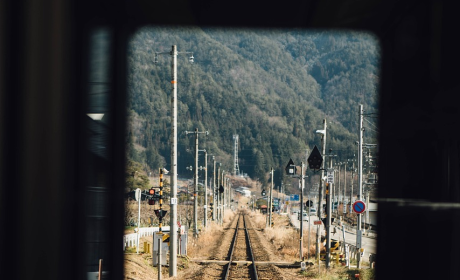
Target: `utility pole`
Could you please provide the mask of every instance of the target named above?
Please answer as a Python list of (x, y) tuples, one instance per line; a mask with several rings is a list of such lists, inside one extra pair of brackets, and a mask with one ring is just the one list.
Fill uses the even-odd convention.
[(217, 209), (217, 216), (218, 224), (221, 224), (221, 211), (222, 213), (221, 204), (221, 198), (220, 194), (221, 182), (221, 163), (219, 163), (219, 165), (217, 173), (217, 184), (218, 182), (217, 188), (217, 192), (216, 197), (217, 195), (217, 204), (218, 202)]
[[(303, 196), (304, 190), (303, 192), (304, 186), (304, 172), (305, 166), (304, 162), (301, 162), (301, 168), (300, 183), (301, 187), (300, 206), (300, 257), (301, 261), (304, 261), (303, 250), (303, 211), (304, 201)], [(309, 223), (311, 222), (309, 221), (308, 221)]]
[(229, 179), (227, 176), (225, 179), (225, 195), (224, 193), (225, 201), (225, 210), (231, 209), (230, 208), (230, 200), (229, 183)]
[(195, 160), (194, 187), (194, 195), (193, 193), (194, 199), (194, 236), (197, 237), (198, 233), (198, 167), (198, 151), (199, 153), (198, 144), (198, 134), (204, 133), (204, 134), (208, 135), (208, 131), (203, 132), (199, 132), (197, 127), (196, 129), (195, 127), (195, 131), (185, 131), (186, 135), (192, 133), (196, 134), (195, 135)]
[(337, 206), (336, 211), (337, 217), (338, 219), (340, 215), (339, 212), (340, 198), (341, 190), (340, 181), (341, 183), (340, 173), (341, 163), (339, 163), (338, 166), (338, 182), (337, 199)]
[(271, 227), (272, 225), (272, 218), (273, 196), (273, 173), (274, 171), (272, 167), (270, 172), (271, 176), (271, 185), (269, 193), (269, 207), (268, 212), (269, 210), (269, 222), (268, 227)]
[[(323, 185), (322, 180), (324, 177), (324, 166), (325, 164), (323, 160), (322, 164), (321, 169), (321, 176), (319, 184), (319, 196), (318, 209), (317, 211), (319, 219), (321, 220), (322, 216), (322, 209)], [(327, 126), (326, 119), (323, 120), (323, 124), (322, 141), (322, 154), (325, 155), (326, 147), (326, 138)], [(319, 262), (320, 256), (320, 241), (321, 235), (320, 228), (318, 225), (317, 229), (316, 252), (316, 257)]]
[(350, 197), (350, 207), (349, 211), (350, 215), (352, 213), (352, 209), (351, 209), (353, 201), (353, 188), (354, 184), (355, 168), (355, 162), (353, 159), (352, 164), (352, 168), (351, 172), (352, 174), (351, 179), (351, 183), (350, 190), (351, 188)]
[(223, 169), (221, 172), (221, 178), (222, 188), (223, 188), (221, 193), (220, 194), (220, 202), (221, 200), (220, 207), (221, 211), (220, 212), (220, 225), (223, 226), (224, 209), (225, 199), (224, 195), (225, 191), (225, 187), (223, 185), (225, 184), (224, 179), (225, 181), (225, 175), (224, 177), (225, 172)]
[(177, 203), (177, 56), (179, 53), (184, 54), (191, 54), (189, 60), (192, 64), (194, 59), (192, 52), (177, 52), (177, 45), (173, 45), (170, 52), (155, 52), (154, 63), (157, 63), (157, 56), (160, 54), (169, 54), (171, 57), (171, 87), (172, 85), (171, 92), (171, 165), (170, 178), (171, 182), (170, 201), (170, 253), (169, 272), (169, 276), (173, 277), (177, 276), (177, 256), (178, 248)]
[[(330, 265), (330, 256), (331, 234), (331, 230), (330, 232), (331, 224), (331, 218), (332, 214), (331, 207), (331, 191), (333, 183), (329, 182), (326, 182), (326, 235), (326, 268), (329, 269)], [(332, 157), (331, 150), (330, 149), (329, 164), (330, 171), (333, 167), (332, 162)]]
[[(222, 179), (223, 185), (222, 202), (222, 209), (223, 209), (222, 213), (224, 214), (227, 207), (227, 197), (228, 199), (227, 192), (227, 178), (223, 175)], [(223, 214), (222, 216), (222, 221), (223, 219)], [(224, 170), (223, 173), (224, 175)]]
[[(310, 240), (311, 238), (310, 239), (311, 227), (311, 223), (310, 219), (311, 217), (310, 212), (311, 206), (309, 203), (308, 210), (308, 247), (309, 249), (310, 247)], [(307, 198), (309, 202), (310, 200), (310, 191), (308, 191), (308, 195)], [(309, 251), (310, 251), (308, 248), (307, 252), (307, 259), (309, 259)]]
[(172, 78), (171, 83), (172, 87), (171, 108), (171, 132), (172, 136), (171, 151), (171, 173), (170, 178), (171, 182), (170, 207), (170, 257), (169, 276), (173, 277), (177, 276), (177, 260), (178, 240), (177, 211), (177, 53), (177, 46), (173, 44), (171, 52), (171, 60)]
[(229, 208), (231, 211), (232, 207), (231, 209), (232, 197), (232, 184), (230, 180), (230, 178), (228, 178), (228, 194)]
[(369, 230), (370, 222), (369, 217), (369, 213), (370, 197), (370, 193), (368, 190), (366, 197), (366, 223), (368, 224), (368, 228)]
[(205, 193), (204, 212), (204, 227), (207, 228), (207, 213), (208, 201), (207, 184), (207, 155), (208, 157), (206, 149), (202, 150), (198, 150), (200, 151), (203, 151), (205, 154), (205, 163), (204, 168), (201, 168), (199, 169), (203, 169), (205, 173), (205, 179), (204, 183)]
[(216, 163), (215, 156), (213, 156), (213, 197), (213, 203), (212, 220), (214, 221), (216, 220), (217, 204), (217, 197), (216, 192), (217, 194), (216, 182), (217, 178), (216, 177)]
[(227, 209), (231, 210), (231, 189), (230, 178), (227, 177), (227, 198), (228, 196), (227, 200), (228, 204)]
[[(363, 156), (362, 152), (363, 138), (363, 104), (359, 105), (359, 130), (358, 153), (358, 183), (359, 193), (358, 200), (362, 200), (362, 176)], [(357, 248), (360, 250), (362, 246), (361, 241), (362, 234), (361, 232), (362, 214), (358, 214), (357, 221)], [(362, 254), (358, 253), (357, 262), (357, 266), (358, 270), (360, 267), (361, 255)]]
[(220, 168), (221, 164), (220, 162), (217, 171), (217, 189), (216, 194), (217, 202), (216, 209), (217, 211), (216, 216), (217, 222), (220, 226)]
[(344, 168), (344, 184), (343, 191), (342, 204), (344, 208), (342, 212), (345, 213), (346, 213), (347, 209), (346, 208), (345, 202), (346, 192), (346, 188), (347, 176), (346, 169), (347, 165), (345, 161)]

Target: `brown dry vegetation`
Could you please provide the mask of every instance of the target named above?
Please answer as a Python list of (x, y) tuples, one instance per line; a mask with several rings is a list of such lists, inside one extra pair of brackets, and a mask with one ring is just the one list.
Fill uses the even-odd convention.
[[(299, 231), (290, 225), (289, 218), (283, 215), (273, 214), (274, 228), (265, 228), (263, 232), (266, 238), (274, 247), (281, 257), (283, 259), (287, 261), (299, 261), (300, 259), (299, 255), (300, 251)], [(305, 259), (314, 256), (315, 252), (315, 247), (316, 233), (312, 231), (309, 236), (307, 231), (304, 230), (303, 243), (303, 255)], [(310, 247), (308, 247), (308, 240), (310, 237)], [(319, 249), (324, 250), (321, 244)]]
[[(224, 259), (228, 251), (233, 233), (233, 230), (225, 230), (232, 227), (235, 221), (233, 212), (227, 211), (224, 217), (224, 227), (210, 221), (207, 229), (203, 229), (196, 240), (189, 231), (188, 256), (178, 257), (178, 277), (168, 277), (168, 268), (163, 268), (162, 272), (163, 279), (194, 279), (196, 275), (213, 275), (211, 274), (206, 274), (206, 269), (201, 265), (192, 260), (200, 260), (211, 259), (220, 260)], [(259, 213), (250, 212), (251, 227), (255, 228), (255, 232), (259, 237), (260, 241), (266, 251), (270, 261), (278, 261), (295, 262), (299, 261), (299, 235), (298, 231), (291, 227), (287, 216), (273, 214), (274, 228), (265, 228), (266, 220), (266, 216)], [(300, 268), (275, 268), (282, 273), (284, 279), (348, 279), (358, 271), (353, 270), (349, 270), (344, 267), (333, 265), (332, 269), (326, 271), (323, 264), (320, 265), (321, 274), (318, 273), (318, 267), (316, 262), (305, 271), (301, 273)], [(152, 259), (151, 254), (137, 254), (131, 248), (131, 253), (125, 254), (125, 275), (124, 279), (135, 279), (139, 280), (150, 279), (157, 279), (158, 272), (156, 267), (152, 267)], [(312, 231), (309, 251), (310, 261), (314, 262), (312, 257), (315, 252), (315, 233)], [(373, 270), (365, 271), (361, 270), (362, 279), (373, 279)], [(308, 235), (304, 233), (304, 256), (307, 257)], [(142, 238), (140, 251), (143, 252), (143, 242), (147, 241), (151, 243), (151, 237), (147, 238)]]

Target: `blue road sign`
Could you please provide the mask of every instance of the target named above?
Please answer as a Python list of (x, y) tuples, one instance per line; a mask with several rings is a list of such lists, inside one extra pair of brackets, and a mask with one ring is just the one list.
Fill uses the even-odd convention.
[(290, 201), (299, 201), (299, 195), (297, 194), (293, 194), (295, 195), (290, 195)]
[(353, 207), (353, 211), (359, 214), (364, 212), (365, 208), (365, 203), (363, 201), (357, 200), (359, 201), (354, 202)]

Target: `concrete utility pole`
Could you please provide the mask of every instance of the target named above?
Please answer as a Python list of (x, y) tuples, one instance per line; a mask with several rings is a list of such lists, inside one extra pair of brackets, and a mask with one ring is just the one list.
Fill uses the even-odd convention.
[[(304, 172), (305, 166), (304, 162), (301, 162), (301, 166), (300, 183), (301, 187), (300, 206), (300, 258), (302, 262), (304, 260), (303, 253), (303, 213), (304, 201), (303, 197), (304, 189)], [(309, 223), (311, 222), (309, 221), (308, 221)]]
[(229, 179), (230, 178), (226, 177), (224, 179), (224, 195), (223, 193), (224, 199), (224, 214), (226, 209), (227, 211), (229, 208)]
[(337, 196), (337, 204), (336, 211), (337, 217), (338, 219), (340, 215), (339, 212), (340, 198), (341, 190), (341, 186), (340, 182), (341, 182), (340, 174), (340, 170), (342, 163), (339, 163), (338, 166), (338, 178), (337, 193), (336, 198)]
[(232, 191), (232, 185), (230, 179), (231, 178), (227, 178), (228, 182), (227, 181), (228, 189), (228, 209), (231, 210), (232, 194), (231, 189)]
[(204, 210), (204, 227), (207, 228), (207, 210), (208, 204), (207, 181), (207, 155), (208, 157), (206, 149), (202, 150), (198, 150), (200, 151), (203, 151), (205, 154), (205, 163), (204, 168), (199, 168), (204, 170), (205, 174), (204, 185), (205, 191), (205, 195)]
[(170, 251), (169, 272), (169, 276), (173, 277), (177, 276), (177, 254), (178, 248), (177, 203), (177, 54), (191, 54), (189, 62), (193, 63), (194, 59), (192, 52), (177, 52), (177, 45), (173, 45), (171, 51), (172, 52), (155, 52), (154, 63), (157, 63), (157, 56), (160, 54), (169, 54), (171, 57), (171, 86), (172, 84), (171, 93), (171, 165), (170, 178), (171, 182), (170, 189)]
[[(323, 185), (322, 180), (324, 177), (324, 171), (325, 161), (323, 160), (321, 168), (321, 176), (319, 184), (319, 199), (317, 213), (318, 213), (318, 217), (321, 221), (322, 215), (322, 209), (323, 189)], [(323, 122), (323, 131), (319, 133), (323, 134), (322, 135), (322, 155), (325, 155), (326, 147), (326, 140), (327, 126), (326, 119), (324, 119)], [(320, 243), (321, 233), (319, 225), (317, 228), (316, 253), (316, 257), (319, 262), (320, 256)]]
[[(223, 171), (222, 178), (223, 187), (222, 200), (222, 213), (224, 214), (227, 207), (227, 179), (224, 175), (225, 171)], [(222, 215), (222, 219), (223, 221), (223, 216), (225, 215)]]
[[(331, 207), (331, 191), (333, 183), (326, 183), (326, 212), (327, 210), (326, 217), (326, 268), (329, 269), (330, 265), (330, 255), (331, 235), (331, 230), (330, 232), (331, 224), (331, 218), (332, 214)], [(332, 161), (332, 153), (329, 157), (329, 168), (331, 169), (333, 168)]]
[(194, 187), (194, 195), (193, 193), (194, 199), (194, 236), (197, 237), (198, 233), (198, 167), (198, 151), (199, 153), (198, 144), (198, 134), (203, 134), (201, 133), (208, 135), (208, 131), (203, 132), (199, 132), (197, 127), (196, 129), (195, 127), (195, 131), (187, 131), (184, 133), (188, 134), (192, 133), (195, 134), (195, 160)]
[(220, 199), (221, 203), (220, 208), (221, 208), (220, 215), (220, 223), (221, 227), (223, 225), (224, 209), (225, 199), (224, 195), (225, 191), (225, 186), (224, 188), (225, 181), (224, 183), (225, 178), (224, 173), (225, 175), (225, 170), (222, 170), (221, 175), (221, 179), (223, 190), (221, 194), (220, 192)]
[(172, 81), (171, 82), (172, 86), (171, 109), (171, 132), (172, 136), (171, 151), (171, 173), (170, 178), (171, 182), (170, 207), (170, 249), (169, 276), (173, 277), (177, 276), (177, 259), (178, 241), (177, 210), (177, 53), (177, 49), (176, 45), (172, 45), (171, 56)]
[[(309, 206), (308, 209), (308, 247), (309, 249), (310, 247), (310, 241), (311, 225), (311, 220), (310, 222), (311, 217), (310, 212), (311, 206)], [(310, 191), (308, 191), (308, 195), (307, 198), (309, 202), (310, 200)], [(307, 259), (309, 259), (309, 251), (310, 251), (308, 248), (307, 252)]]
[[(363, 105), (359, 105), (359, 125), (358, 158), (358, 183), (359, 193), (358, 200), (362, 200), (363, 196), (362, 195), (362, 178), (363, 156), (362, 150), (363, 140)], [(362, 218), (362, 214), (358, 214), (357, 221), (357, 249), (361, 249), (362, 246), (361, 241), (362, 237), (361, 228)], [(357, 266), (358, 270), (360, 267), (361, 255), (362, 254), (358, 253), (357, 262)]]
[(348, 211), (351, 215), (352, 211), (351, 208), (353, 201), (353, 192), (354, 180), (354, 176), (356, 172), (355, 171), (355, 159), (353, 158), (352, 160), (348, 160), (352, 162), (351, 178), (350, 193), (350, 209), (348, 209)]
[(220, 226), (220, 202), (220, 175), (221, 163), (218, 164), (217, 173), (217, 189), (216, 193), (217, 203), (215, 206), (215, 207), (217, 211), (216, 216), (217, 222)]
[(217, 198), (216, 191), (217, 193), (216, 182), (217, 178), (216, 177), (216, 163), (215, 156), (213, 156), (213, 196), (212, 194), (213, 199), (213, 203), (212, 220), (214, 221), (216, 220), (216, 216), (217, 208), (216, 210), (217, 204)]
[(347, 165), (345, 161), (344, 166), (344, 182), (343, 193), (342, 202), (344, 209), (343, 208), (343, 213), (346, 213), (347, 210), (346, 209), (345, 201), (346, 195), (346, 188), (347, 176), (346, 169)]
[(272, 218), (273, 196), (272, 192), (273, 190), (273, 173), (274, 171), (272, 167), (270, 172), (271, 176), (271, 185), (269, 193), (269, 205), (268, 209), (269, 213), (269, 222), (268, 227), (271, 227), (272, 225)]
[(217, 194), (218, 200), (218, 216), (217, 214), (218, 224), (222, 225), (221, 224), (222, 210), (221, 206), (222, 202), (222, 199), (220, 189), (222, 180), (221, 163), (219, 163), (218, 174), (218, 190)]

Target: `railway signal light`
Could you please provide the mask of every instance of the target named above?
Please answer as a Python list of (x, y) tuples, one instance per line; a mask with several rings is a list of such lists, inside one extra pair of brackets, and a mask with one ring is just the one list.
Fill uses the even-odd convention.
[(148, 204), (151, 205), (155, 205), (155, 199), (154, 201), (155, 195), (155, 189), (152, 187), (153, 188), (149, 189), (149, 193), (150, 197), (148, 201)]

